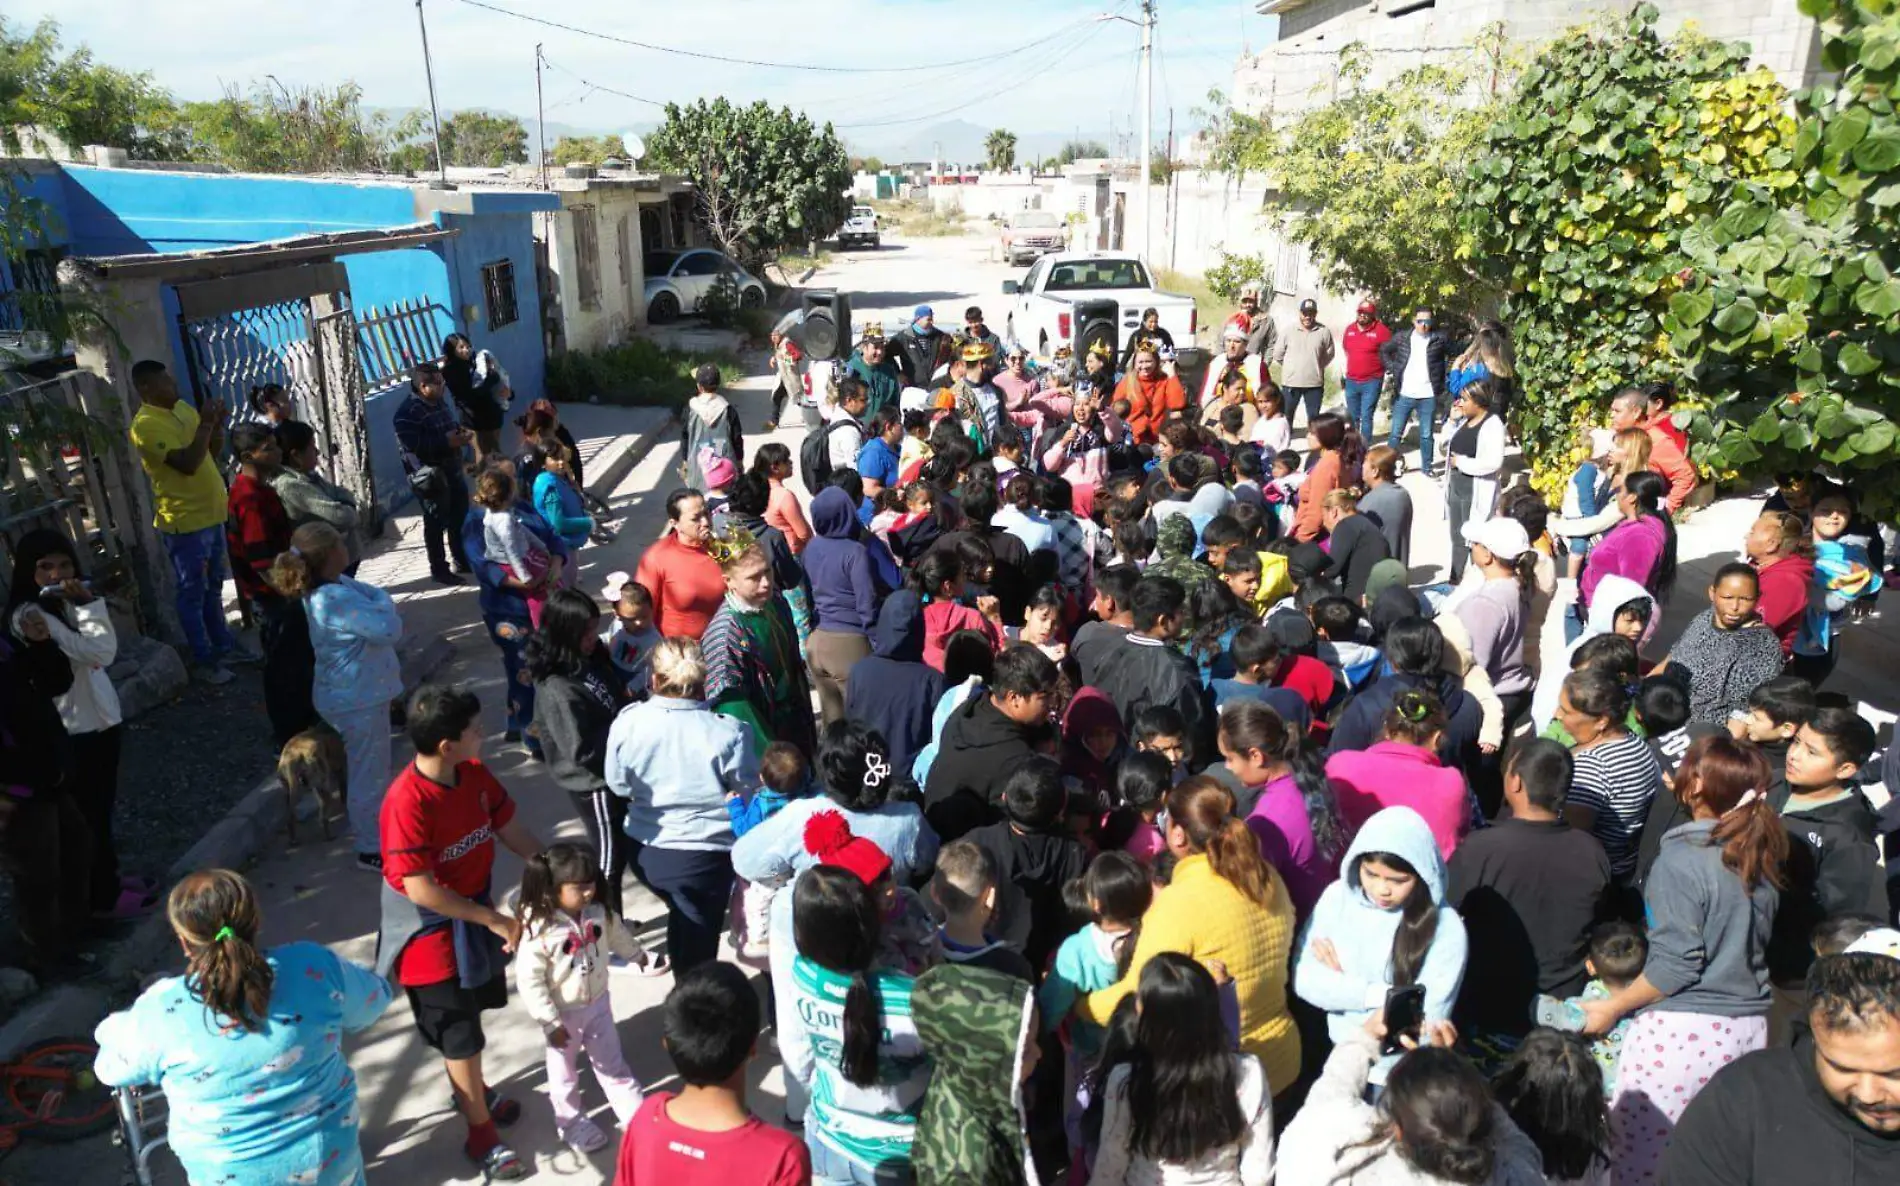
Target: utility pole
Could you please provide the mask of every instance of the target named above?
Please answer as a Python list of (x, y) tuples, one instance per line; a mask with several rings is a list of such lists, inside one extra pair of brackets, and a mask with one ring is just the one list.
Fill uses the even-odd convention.
[(537, 43), (535, 47), (535, 67), (537, 98), (537, 137), (539, 148), (539, 158), (541, 186), (545, 191), (549, 186), (547, 152), (545, 138), (545, 110), (543, 104), (542, 69), (543, 60), (542, 43)]
[(1142, 0), (1142, 52), (1140, 186), (1141, 254), (1152, 261), (1151, 189), (1152, 139), (1153, 36), (1156, 19), (1156, 0)]
[(427, 81), (431, 113), (432, 134), (438, 168), (438, 181), (446, 188), (446, 164), (442, 149), (440, 120), (434, 85), (424, 12), (424, 0), (415, 0), (424, 56), (425, 76)]
[(1170, 270), (1174, 270), (1176, 263), (1176, 250), (1178, 242), (1178, 220), (1179, 216), (1178, 177), (1172, 167), (1175, 149), (1174, 136), (1174, 109), (1170, 107), (1168, 132), (1164, 159), (1167, 163), (1169, 179), (1166, 202), (1166, 225), (1168, 229), (1169, 264)]

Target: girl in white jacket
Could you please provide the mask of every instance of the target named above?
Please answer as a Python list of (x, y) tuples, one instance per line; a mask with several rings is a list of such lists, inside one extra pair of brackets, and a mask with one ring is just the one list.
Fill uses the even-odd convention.
[(530, 1014), (544, 1029), (549, 1090), (559, 1136), (572, 1148), (587, 1155), (605, 1146), (608, 1137), (580, 1110), (579, 1061), (584, 1052), (620, 1124), (625, 1128), (643, 1101), (643, 1090), (626, 1064), (615, 1027), (608, 991), (608, 955), (617, 955), (632, 964), (643, 965), (646, 958), (619, 918), (602, 903), (606, 887), (595, 856), (577, 845), (558, 842), (525, 862), (517, 910), (523, 928), (515, 959), (517, 990)]
[(91, 910), (101, 918), (129, 918), (149, 913), (158, 903), (158, 886), (149, 878), (121, 876), (112, 829), (121, 747), (122, 708), (106, 670), (116, 657), (116, 637), (105, 600), (94, 595), (82, 579), (76, 550), (65, 535), (45, 528), (25, 533), (13, 550), (14, 569), (7, 624), (19, 639), (42, 626), (73, 667), (73, 687), (56, 701), (73, 749), (72, 794), (91, 831)]

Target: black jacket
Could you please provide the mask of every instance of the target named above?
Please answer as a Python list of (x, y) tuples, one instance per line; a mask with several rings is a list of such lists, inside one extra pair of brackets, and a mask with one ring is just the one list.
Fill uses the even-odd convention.
[[(1427, 338), (1427, 369), (1434, 395), (1442, 399), (1447, 389), (1447, 367), (1450, 356), (1450, 344), (1442, 331), (1434, 330)], [(1380, 350), (1381, 359), (1388, 377), (1396, 389), (1410, 360), (1412, 334), (1409, 328), (1395, 333)]]
[(1215, 728), (1218, 720), (1196, 663), (1175, 647), (1131, 633), (1108, 646), (1097, 667), (1095, 686), (1115, 704), (1125, 727), (1132, 735), (1136, 714), (1150, 705), (1167, 705), (1179, 710), (1187, 724), (1194, 763), (1210, 761), (1216, 755)]
[(1862, 1186), (1900, 1181), (1900, 1141), (1871, 1132), (1834, 1104), (1819, 1084), (1812, 1041), (1803, 1035), (1793, 1046), (1751, 1052), (1716, 1073), (1689, 1104), (1663, 1153), (1659, 1180), (1667, 1186), (1790, 1186), (1803, 1183)]
[(0, 794), (18, 800), (57, 792), (72, 773), (71, 745), (55, 701), (71, 689), (74, 679), (73, 666), (53, 641), (26, 642), (9, 635), (0, 635)]
[(1769, 792), (1770, 803), (1778, 810), (1791, 839), (1785, 871), (1787, 886), (1782, 890), (1767, 953), (1771, 977), (1779, 984), (1797, 983), (1804, 977), (1813, 958), (1810, 938), (1815, 925), (1830, 917), (1858, 913), (1889, 920), (1885, 882), (1878, 860), (1875, 811), (1857, 787), (1843, 798), (1815, 808), (1788, 810), (1789, 791), (1785, 783)]
[(1463, 769), (1473, 769), (1483, 709), (1450, 675), (1442, 673), (1422, 677), (1396, 672), (1383, 662), (1375, 677), (1347, 700), (1333, 726), (1328, 753), (1366, 749), (1381, 739), (1384, 719), (1399, 695), (1414, 688), (1423, 688), (1437, 694), (1449, 718), (1437, 754), (1445, 765)]
[(872, 654), (851, 666), (846, 689), (846, 715), (879, 731), (889, 747), (889, 759), (901, 781), (908, 781), (914, 758), (932, 739), (933, 714), (944, 690), (944, 675), (922, 662), (924, 646), (922, 603), (918, 595), (907, 589), (891, 593), (882, 606), (872, 634)]
[(1059, 944), (1074, 929), (1063, 899), (1063, 886), (1087, 872), (1088, 852), (1079, 841), (1062, 831), (1040, 832), (1019, 831), (1006, 820), (976, 830), (968, 837), (992, 856), (998, 869), (996, 909), (988, 931), (1026, 956), (1033, 970), (1045, 967)]
[(987, 693), (980, 692), (953, 712), (944, 728), (937, 755), (925, 784), (925, 817), (945, 845), (975, 829), (1001, 820), (1003, 787), (1012, 773), (1038, 753), (1037, 743), (1052, 735), (1051, 726), (1032, 727), (1016, 723), (997, 710)]
[(949, 360), (951, 338), (944, 331), (934, 328), (926, 335), (919, 335), (910, 325), (890, 338), (891, 349), (906, 386), (929, 388), (937, 366)]
[(766, 523), (762, 517), (728, 513), (728, 521), (747, 530), (766, 551), (776, 588), (782, 592), (790, 589), (805, 588), (809, 591), (805, 569), (794, 554), (782, 532)]

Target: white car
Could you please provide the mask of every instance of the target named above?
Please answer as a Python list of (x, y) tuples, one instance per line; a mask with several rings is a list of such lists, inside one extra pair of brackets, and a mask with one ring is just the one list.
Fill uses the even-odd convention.
[(1024, 210), (1011, 215), (1004, 224), (1001, 233), (1001, 248), (1003, 256), (1010, 265), (1017, 266), (1046, 254), (1066, 250), (1068, 243), (1067, 226), (1059, 215), (1052, 211)]
[(866, 205), (854, 205), (851, 214), (836, 236), (840, 250), (866, 245), (875, 250), (881, 245), (881, 230), (877, 214), (873, 207)]
[(1186, 366), (1196, 360), (1197, 311), (1192, 297), (1157, 291), (1150, 269), (1140, 257), (1132, 253), (1060, 252), (1039, 258), (1020, 281), (1005, 281), (1001, 291), (1014, 299), (1007, 311), (1003, 336), (1032, 350), (1047, 358), (1058, 344), (1070, 344), (1078, 360), (1094, 341), (1105, 340), (1118, 358), (1146, 309), (1153, 308), (1176, 345), (1177, 356)]
[(649, 322), (662, 325), (675, 320), (684, 314), (699, 312), (706, 296), (721, 275), (730, 276), (738, 289), (740, 308), (762, 308), (766, 298), (766, 287), (762, 281), (748, 273), (729, 257), (714, 249), (696, 248), (683, 251), (652, 251), (644, 255), (645, 277), (644, 292)]

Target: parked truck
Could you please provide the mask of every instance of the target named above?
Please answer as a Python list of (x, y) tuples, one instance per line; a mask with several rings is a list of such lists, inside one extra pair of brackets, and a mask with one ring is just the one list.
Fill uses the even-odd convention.
[(1118, 359), (1146, 309), (1154, 308), (1175, 344), (1178, 363), (1184, 370), (1200, 360), (1196, 345), (1197, 311), (1192, 297), (1157, 291), (1150, 269), (1140, 257), (1131, 253), (1061, 252), (1039, 258), (1020, 281), (1005, 281), (1002, 292), (1014, 298), (1006, 315), (1004, 336), (1047, 358), (1058, 344), (1069, 344), (1079, 359), (1096, 341), (1106, 341)]

